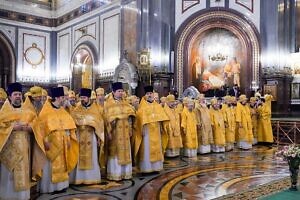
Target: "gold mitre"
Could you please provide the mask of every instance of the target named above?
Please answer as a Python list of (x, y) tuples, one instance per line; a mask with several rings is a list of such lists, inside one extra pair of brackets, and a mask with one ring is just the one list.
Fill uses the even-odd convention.
[(244, 95), (240, 95), (239, 98), (239, 102), (247, 101), (249, 99), (245, 96), (247, 95), (242, 94)]
[(132, 95), (127, 97), (127, 101), (131, 104), (136, 100), (137, 96), (136, 95)]
[(28, 96), (32, 96), (31, 92), (29, 91), (25, 93), (24, 96), (26, 99)]
[(163, 103), (167, 102), (166, 101), (166, 96), (165, 98), (164, 96), (160, 98), (160, 102)]
[(231, 96), (231, 102), (236, 102), (236, 97), (235, 96)]
[(197, 97), (198, 101), (199, 100), (205, 99), (205, 95), (202, 93), (200, 93)]
[(184, 104), (188, 103), (189, 98), (188, 97), (184, 97), (182, 103), (183, 101), (183, 105)]
[(91, 91), (91, 95), (90, 99), (92, 100), (96, 99), (96, 92), (93, 90)]
[(218, 100), (216, 98), (212, 98), (210, 102), (212, 106), (213, 105), (214, 105), (218, 103)]
[(223, 97), (223, 98), (225, 102), (226, 103), (230, 103), (232, 99), (231, 96), (227, 95)]
[(74, 91), (70, 90), (68, 92), (68, 97), (71, 98), (76, 98), (76, 95)]
[(251, 97), (249, 101), (251, 102), (249, 103), (255, 103), (257, 99), (256, 97)]
[(166, 102), (170, 103), (171, 102), (175, 102), (176, 100), (174, 95), (170, 94), (166, 97)]
[(48, 94), (47, 90), (43, 89), (42, 90), (42, 96), (48, 96)]
[(7, 94), (3, 88), (0, 88), (0, 98), (5, 99), (7, 98)]
[(96, 94), (99, 95), (104, 95), (105, 93), (104, 88), (103, 88), (100, 87), (96, 89)]
[(32, 97), (37, 97), (42, 96), (42, 90), (44, 90), (40, 87), (38, 86), (34, 86), (30, 88), (29, 92), (30, 92)]

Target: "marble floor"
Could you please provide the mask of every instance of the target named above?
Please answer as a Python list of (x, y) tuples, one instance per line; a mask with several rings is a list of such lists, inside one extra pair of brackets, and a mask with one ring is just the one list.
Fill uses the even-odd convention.
[[(281, 180), (289, 177), (288, 167), (286, 162), (275, 156), (276, 147), (256, 146), (251, 150), (245, 151), (237, 149), (233, 151), (224, 153), (215, 153), (203, 155), (199, 155), (195, 158), (177, 157), (179, 158), (166, 159), (164, 163), (164, 171), (156, 174), (141, 174), (134, 172), (134, 177), (132, 180), (116, 182), (112, 182), (104, 180), (99, 185), (79, 186), (71, 185), (68, 190), (64, 193), (52, 195), (48, 194), (42, 194), (37, 198), (41, 200), (46, 199), (68, 199), (66, 200), (89, 199), (97, 200), (104, 199), (115, 199), (130, 200), (134, 199), (138, 200), (145, 199), (163, 199), (161, 200), (172, 199), (176, 200), (183, 199), (187, 200), (202, 199), (212, 199), (216, 198), (223, 199), (229, 195), (235, 194), (265, 185), (272, 182)], [(262, 191), (266, 194), (273, 191)]]

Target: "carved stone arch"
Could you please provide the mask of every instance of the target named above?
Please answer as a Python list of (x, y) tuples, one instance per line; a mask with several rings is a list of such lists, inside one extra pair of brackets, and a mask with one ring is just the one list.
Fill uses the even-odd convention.
[(194, 39), (205, 31), (215, 28), (220, 28), (225, 29), (233, 33), (240, 40), (243, 47), (246, 51), (246, 56), (247, 75), (244, 80), (243, 92), (250, 93), (251, 88), (259, 85), (260, 55), (259, 35), (255, 25), (250, 22), (247, 18), (234, 10), (211, 9), (208, 11), (206, 10), (197, 12), (185, 21), (181, 26), (177, 32), (176, 38), (175, 59), (176, 66), (175, 70), (176, 78), (176, 85), (179, 94), (182, 94), (183, 90), (189, 86), (189, 67), (188, 56), (189, 48)]
[(88, 42), (84, 42), (76, 46), (76, 49), (73, 51), (70, 62), (70, 69), (72, 73), (70, 82), (70, 86), (71, 88), (76, 90), (77, 91), (80, 89), (76, 81), (75, 74), (76, 71), (74, 67), (75, 66), (76, 58), (77, 60), (76, 56), (79, 52), (83, 50), (87, 52), (90, 56), (91, 57), (87, 59), (91, 59), (92, 65), (92, 84), (90, 89), (94, 89), (95, 87), (95, 83), (97, 73), (98, 75), (99, 68), (98, 70), (99, 59), (97, 55), (97, 51), (95, 46), (91, 43), (87, 41)]
[(0, 31), (0, 87), (6, 88), (8, 84), (8, 83), (15, 82), (16, 80), (16, 59), (14, 51), (13, 46), (10, 42), (8, 38)]

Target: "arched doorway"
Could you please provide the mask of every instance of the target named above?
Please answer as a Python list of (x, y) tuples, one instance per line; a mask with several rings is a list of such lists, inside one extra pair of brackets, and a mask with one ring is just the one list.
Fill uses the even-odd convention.
[(0, 87), (5, 88), (7, 87), (8, 83), (14, 82), (15, 80), (15, 55), (12, 46), (5, 36), (0, 32)]
[(95, 60), (94, 54), (91, 48), (87, 45), (83, 44), (84, 45), (81, 45), (74, 51), (71, 62), (72, 77), (71, 82), (71, 87), (75, 92), (79, 92), (80, 88), (88, 88), (93, 89), (95, 84), (95, 77), (94, 79), (95, 73), (95, 67), (97, 62)]
[[(212, 89), (219, 88), (225, 85), (232, 86), (236, 81), (239, 74), (239, 83), (242, 92), (248, 94), (259, 85), (259, 59), (260, 51), (258, 37), (258, 33), (254, 25), (247, 21), (245, 18), (235, 11), (218, 10), (200, 11), (191, 16), (178, 30), (176, 39), (176, 86), (180, 95), (186, 87), (193, 85), (202, 92)], [(241, 69), (237, 70), (238, 62)]]

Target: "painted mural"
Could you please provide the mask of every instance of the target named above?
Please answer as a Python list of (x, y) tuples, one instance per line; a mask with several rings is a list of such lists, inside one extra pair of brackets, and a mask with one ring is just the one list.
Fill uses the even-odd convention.
[(189, 54), (190, 78), (190, 82), (201, 92), (205, 92), (209, 90), (219, 89), (226, 87), (231, 87), (236, 84), (241, 87), (241, 72), (244, 68), (245, 58), (240, 40), (231, 32), (225, 29), (218, 28), (214, 28), (208, 30), (197, 36), (194, 41), (189, 48), (190, 50)]

